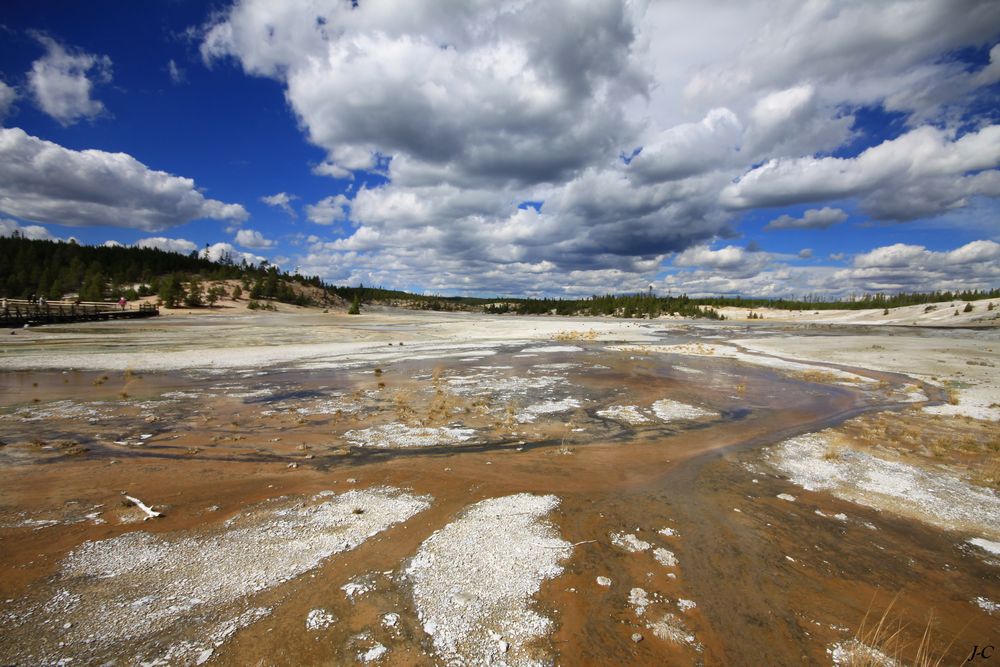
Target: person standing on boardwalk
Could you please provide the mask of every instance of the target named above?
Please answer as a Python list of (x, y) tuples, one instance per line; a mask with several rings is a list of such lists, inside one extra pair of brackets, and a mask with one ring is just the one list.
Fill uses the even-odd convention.
[(127, 301), (124, 296), (121, 296), (118, 302), (119, 305), (121, 310), (124, 311), (126, 307)]

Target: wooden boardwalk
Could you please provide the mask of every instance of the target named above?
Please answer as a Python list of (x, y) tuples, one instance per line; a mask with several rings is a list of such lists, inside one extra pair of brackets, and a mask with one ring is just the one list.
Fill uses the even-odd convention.
[(130, 319), (152, 317), (159, 315), (158, 307), (151, 304), (141, 304), (137, 307), (127, 306), (124, 310), (115, 302), (84, 302), (80, 303), (57, 301), (43, 303), (17, 299), (6, 299), (0, 306), (0, 328), (20, 328), (26, 325), (33, 326), (48, 324), (119, 319)]

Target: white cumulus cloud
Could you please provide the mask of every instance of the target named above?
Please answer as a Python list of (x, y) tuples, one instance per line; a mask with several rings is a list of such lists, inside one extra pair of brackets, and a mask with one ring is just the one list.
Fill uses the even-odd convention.
[(757, 274), (772, 261), (772, 256), (768, 253), (761, 251), (752, 251), (745, 248), (730, 245), (714, 251), (707, 246), (697, 246), (689, 248), (678, 254), (673, 260), (673, 265), (679, 267), (696, 267), (704, 269), (711, 269), (720, 273), (745, 276)]
[(314, 204), (306, 206), (306, 215), (309, 220), (317, 224), (326, 225), (345, 220), (348, 214), (348, 210), (351, 205), (348, 199), (343, 194), (327, 197)]
[(925, 125), (871, 148), (852, 158), (822, 157), (775, 159), (749, 171), (736, 183), (728, 185), (721, 193), (721, 202), (734, 208), (787, 205), (858, 196), (866, 213), (879, 220), (908, 220), (941, 213), (949, 209), (964, 206), (972, 195), (1000, 196), (1000, 173), (995, 169), (1000, 163), (1000, 125), (990, 125), (955, 139), (953, 132)]
[(240, 229), (235, 236), (236, 243), (244, 247), (259, 249), (271, 248), (275, 241), (265, 238), (260, 231), (250, 229)]
[(111, 226), (156, 231), (198, 219), (241, 221), (249, 217), (243, 206), (206, 198), (190, 179), (150, 169), (130, 155), (93, 150), (76, 151), (30, 135), (18, 128), (0, 129), (0, 211), (27, 220), (75, 226)]
[(112, 62), (109, 57), (96, 55), (65, 47), (47, 35), (37, 33), (36, 37), (46, 50), (45, 55), (34, 62), (28, 74), (28, 84), (34, 99), (39, 108), (65, 126), (83, 119), (96, 117), (105, 111), (104, 103), (92, 97), (95, 83), (107, 83), (111, 81)]

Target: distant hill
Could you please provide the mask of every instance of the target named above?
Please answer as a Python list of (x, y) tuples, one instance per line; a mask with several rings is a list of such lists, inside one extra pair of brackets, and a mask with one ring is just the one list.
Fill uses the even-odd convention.
[(129, 300), (156, 295), (168, 306), (196, 307), (211, 304), (214, 299), (233, 294), (264, 303), (271, 300), (305, 306), (341, 306), (345, 302), (326, 287), (318, 277), (291, 275), (273, 266), (230, 262), (214, 262), (195, 253), (187, 255), (150, 248), (115, 246), (89, 246), (71, 242), (26, 239), (17, 235), (0, 238), (0, 296), (11, 298), (45, 297), (50, 300), (72, 297), (87, 301), (113, 301), (124, 295)]

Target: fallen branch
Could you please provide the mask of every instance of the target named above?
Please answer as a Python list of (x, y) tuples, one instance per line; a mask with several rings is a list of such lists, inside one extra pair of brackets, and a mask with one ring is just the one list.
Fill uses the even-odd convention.
[(158, 518), (163, 516), (162, 513), (155, 511), (138, 499), (129, 495), (125, 495), (125, 498), (133, 503), (148, 516), (144, 517), (144, 521), (153, 518)]
[(584, 544), (595, 543), (599, 540), (587, 540), (575, 543), (565, 546), (567, 545), (552, 545), (536, 544), (535, 546), (542, 548), (561, 549), (568, 548), (572, 548)]

